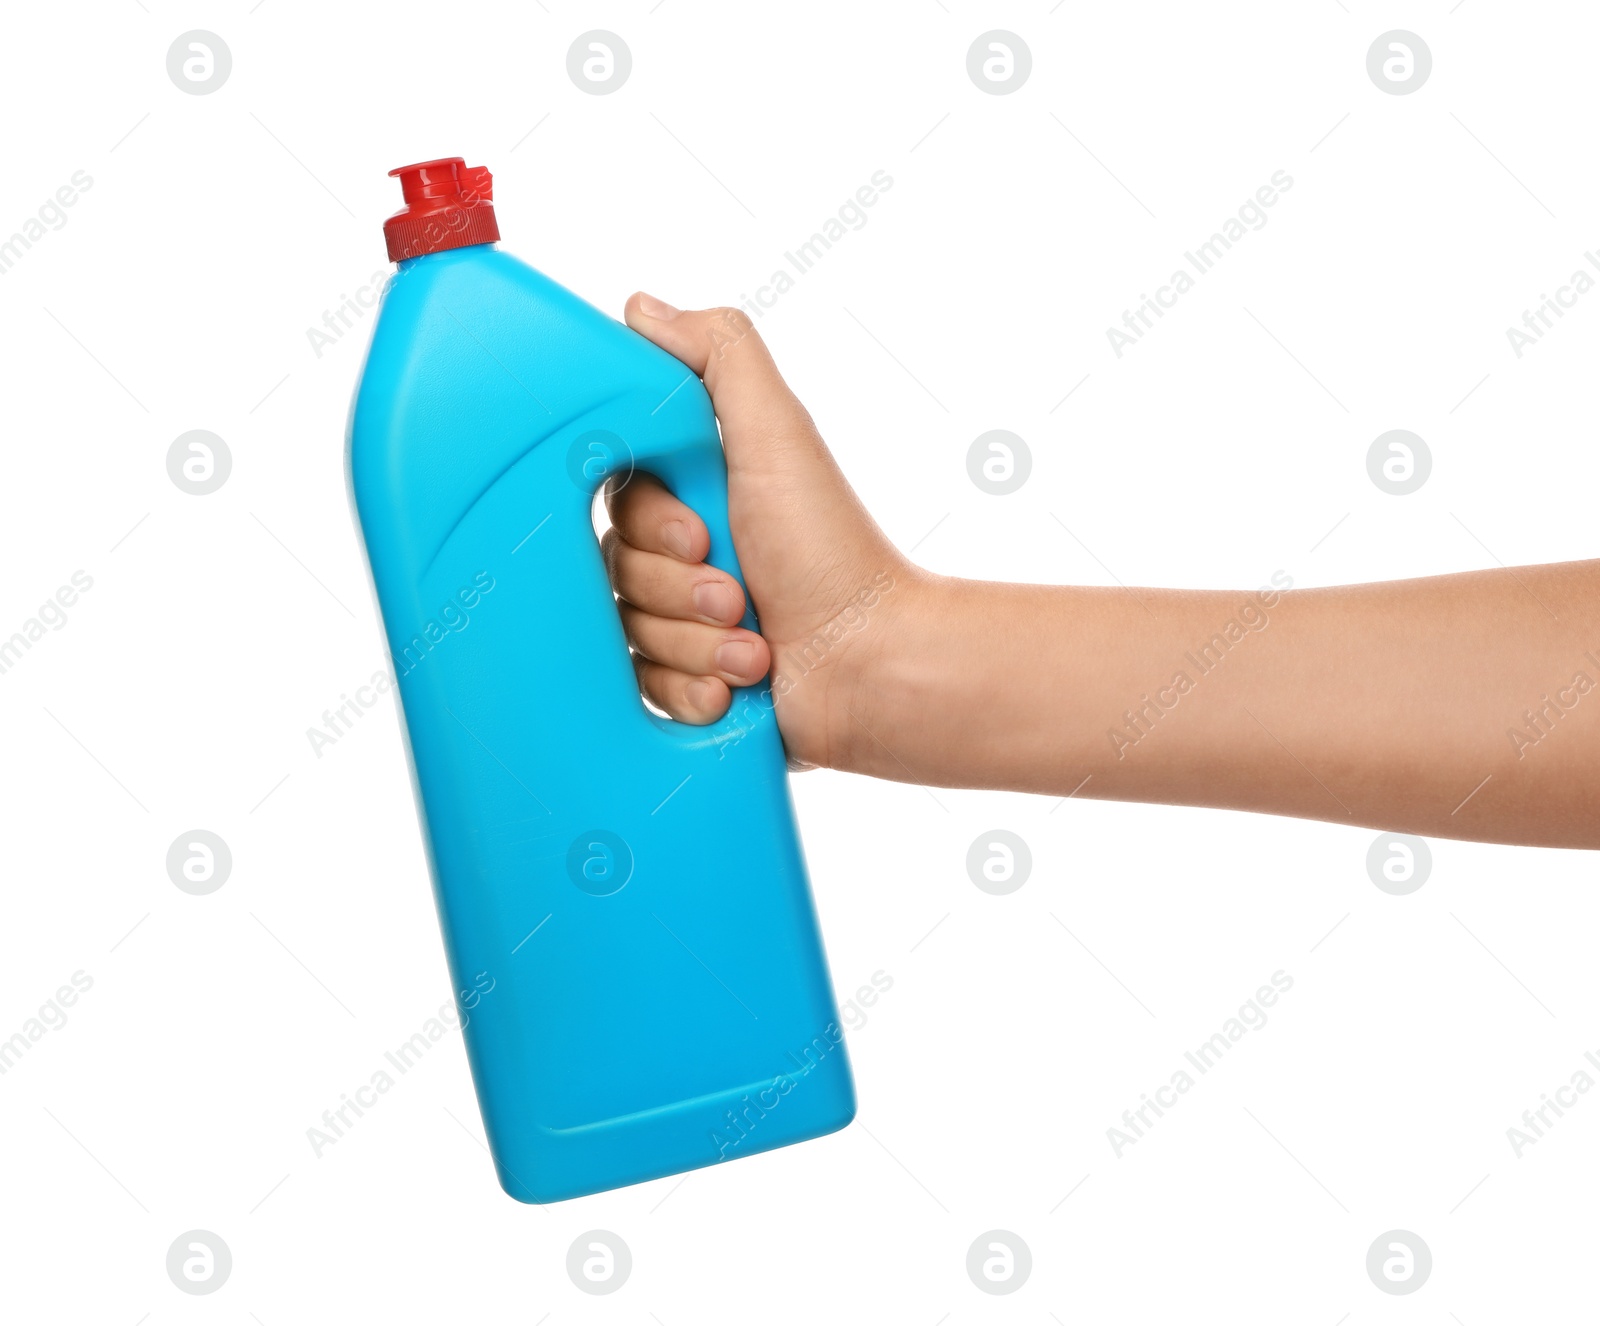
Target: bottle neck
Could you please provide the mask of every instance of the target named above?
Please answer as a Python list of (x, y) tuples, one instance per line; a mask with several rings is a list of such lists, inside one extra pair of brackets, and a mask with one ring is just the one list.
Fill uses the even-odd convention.
[(423, 252), (413, 256), (396, 259), (398, 271), (403, 273), (414, 269), (422, 264), (432, 262), (436, 263), (451, 261), (471, 250), (494, 248), (495, 241), (482, 241), (477, 243), (458, 245), (448, 248)]

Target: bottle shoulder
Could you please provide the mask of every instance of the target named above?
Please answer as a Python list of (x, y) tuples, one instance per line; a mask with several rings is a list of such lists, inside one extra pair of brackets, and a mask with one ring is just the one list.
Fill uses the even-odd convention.
[(349, 472), (357, 510), (370, 536), (383, 525), (402, 531), (419, 564), (427, 563), (456, 524), (508, 471), (536, 453), (557, 467), (575, 440), (595, 430), (610, 436), (613, 451), (645, 459), (718, 435), (706, 391), (685, 365), (527, 264), (497, 249), (478, 246), (413, 259), (397, 271), (384, 293), (349, 426)]
[(663, 394), (680, 384), (686, 371), (679, 361), (521, 259), (490, 244), (427, 255), (404, 263), (391, 278), (379, 309), (358, 403), (359, 412), (369, 379), (375, 379), (384, 400), (400, 400), (405, 384), (433, 384), (427, 395), (435, 399), (465, 360), (492, 361), (554, 413), (570, 414), (624, 389), (648, 393), (659, 386)]

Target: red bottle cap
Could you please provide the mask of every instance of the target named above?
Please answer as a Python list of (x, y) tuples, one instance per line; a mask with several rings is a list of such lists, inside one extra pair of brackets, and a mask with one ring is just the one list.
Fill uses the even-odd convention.
[(396, 262), (426, 254), (471, 245), (498, 241), (500, 236), (492, 203), (492, 176), (486, 167), (467, 167), (461, 157), (428, 161), (391, 170), (388, 175), (400, 178), (406, 206), (385, 221), (384, 229), (389, 259)]

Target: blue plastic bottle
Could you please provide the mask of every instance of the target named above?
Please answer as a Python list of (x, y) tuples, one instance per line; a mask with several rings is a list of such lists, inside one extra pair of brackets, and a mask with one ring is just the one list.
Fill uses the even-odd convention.
[(779, 734), (765, 687), (738, 692), (727, 718), (695, 729), (654, 715), (642, 704), (590, 517), (594, 492), (612, 473), (651, 472), (706, 520), (712, 565), (739, 576), (727, 520), (725, 465), (713, 411), (700, 381), (680, 362), (497, 247), (489, 173), (454, 158), (398, 169), (407, 206), (384, 227), (398, 271), (386, 288), (351, 419), (349, 462), (353, 493), (397, 677), (445, 943), (486, 1132), (502, 1186), (519, 1201), (548, 1202), (626, 1185), (815, 1137), (845, 1126), (854, 1115), (854, 1089), (792, 812)]

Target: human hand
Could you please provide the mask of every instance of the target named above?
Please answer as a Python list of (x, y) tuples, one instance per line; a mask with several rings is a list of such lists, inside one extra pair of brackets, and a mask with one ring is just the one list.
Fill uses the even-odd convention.
[(644, 695), (674, 718), (694, 725), (711, 723), (728, 711), (732, 687), (756, 684), (771, 669), (776, 714), (792, 765), (849, 767), (847, 752), (857, 739), (850, 708), (864, 685), (865, 668), (889, 632), (866, 629), (868, 620), (899, 613), (919, 577), (875, 525), (827, 450), (809, 414), (789, 389), (746, 314), (729, 309), (684, 312), (642, 293), (627, 301), (626, 324), (685, 363), (703, 379), (718, 415), (727, 462), (730, 530), (762, 634), (739, 628), (746, 597), (732, 578), (704, 563), (710, 538), (700, 517), (645, 474), (605, 493), (612, 525), (602, 545)]
[(1253, 592), (1055, 586), (966, 580), (922, 573), (895, 550), (862, 507), (744, 314), (730, 310), (683, 312), (636, 294), (625, 309), (628, 324), (701, 375), (716, 407), (728, 467), (730, 529), (762, 635), (739, 629), (745, 599), (731, 578), (703, 564), (710, 538), (698, 516), (642, 475), (607, 497), (615, 526), (604, 546), (645, 695), (677, 719), (704, 725), (728, 711), (730, 687), (755, 683), (770, 666), (776, 713), (790, 761), (934, 786), (974, 787), (1290, 814), (1407, 833), (1568, 847), (1600, 848), (1600, 707), (1577, 705), (1600, 665), (1600, 560), (1287, 593), (1286, 574)]

